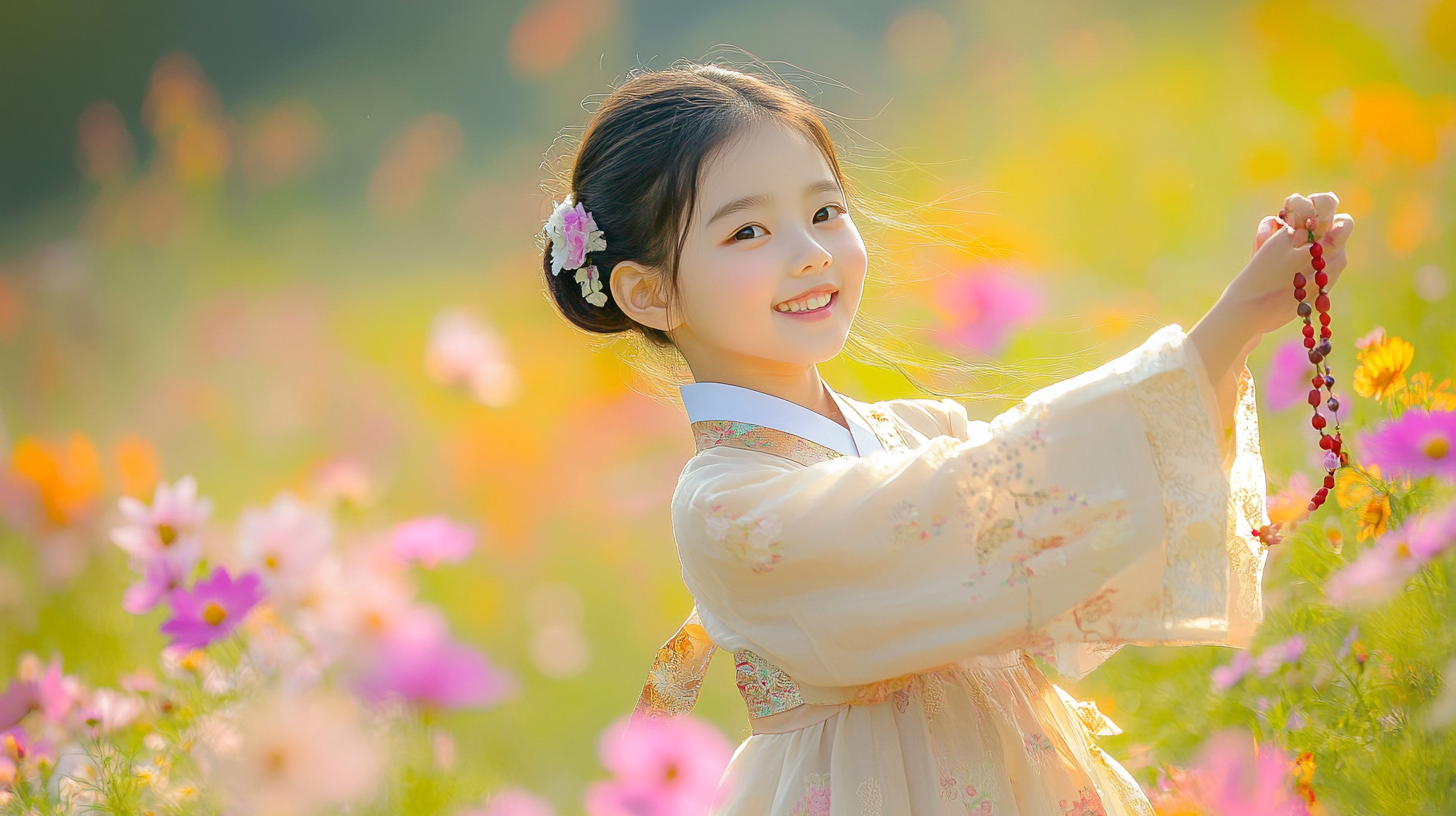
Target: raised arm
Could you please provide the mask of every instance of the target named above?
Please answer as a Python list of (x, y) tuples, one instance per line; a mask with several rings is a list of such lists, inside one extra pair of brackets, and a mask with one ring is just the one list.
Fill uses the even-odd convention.
[[(751, 451), (715, 448), (689, 462), (674, 498), (674, 527), (686, 580), (713, 640), (727, 649), (746, 648), (765, 656), (804, 685), (843, 686), (874, 682), (976, 655), (1030, 647), (1075, 663), (1076, 647), (1134, 642), (1237, 642), (1259, 617), (1258, 578), (1263, 549), (1243, 532), (1262, 518), (1263, 476), (1256, 445), (1222, 451), (1211, 386), (1181, 329), (1170, 325), (1128, 355), (1038, 392), (990, 422), (966, 422), (964, 438), (940, 436), (909, 452), (843, 458), (806, 466)], [(1243, 376), (1240, 439), (1257, 439), (1251, 382)]]
[(1227, 287), (1218, 301), (1188, 333), (1215, 387), (1223, 427), (1231, 425), (1237, 375), (1264, 334), (1279, 329), (1295, 317), (1292, 280), (1295, 273), (1309, 271), (1309, 231), (1324, 247), (1325, 268), (1332, 288), (1347, 264), (1345, 245), (1354, 225), (1350, 214), (1336, 212), (1340, 200), (1331, 192), (1306, 197), (1296, 194), (1285, 200), (1285, 219), (1267, 215), (1257, 227), (1252, 258)]

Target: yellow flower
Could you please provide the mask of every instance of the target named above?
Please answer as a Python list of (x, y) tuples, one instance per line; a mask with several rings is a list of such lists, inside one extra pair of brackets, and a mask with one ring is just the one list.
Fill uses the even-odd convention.
[(1391, 510), (1389, 498), (1381, 481), (1379, 467), (1371, 464), (1366, 470), (1353, 466), (1339, 469), (1334, 496), (1341, 507), (1357, 511), (1358, 528), (1357, 542), (1385, 534)]
[(1429, 372), (1416, 372), (1409, 377), (1405, 389), (1401, 394), (1401, 399), (1405, 407), (1437, 411), (1456, 411), (1456, 391), (1452, 391), (1452, 382), (1449, 378), (1437, 385), (1433, 385), (1434, 379)]
[(1397, 336), (1370, 343), (1356, 355), (1358, 364), (1353, 377), (1353, 388), (1360, 396), (1379, 400), (1404, 388), (1406, 384), (1404, 373), (1411, 363), (1414, 349), (1410, 343)]
[(1359, 526), (1357, 537), (1357, 541), (1363, 541), (1369, 538), (1378, 537), (1384, 534), (1387, 529), (1387, 524), (1391, 511), (1389, 497), (1384, 494), (1379, 494), (1366, 502), (1364, 506), (1360, 508), (1357, 515)]

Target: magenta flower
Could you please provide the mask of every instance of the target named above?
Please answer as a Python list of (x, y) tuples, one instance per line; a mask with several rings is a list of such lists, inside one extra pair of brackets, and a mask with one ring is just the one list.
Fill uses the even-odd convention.
[(673, 816), (679, 814), (708, 813), (734, 748), (723, 735), (710, 725), (688, 715), (671, 718), (635, 718), (625, 714), (605, 730), (598, 743), (599, 755), (604, 766), (615, 775), (612, 780), (592, 782), (585, 793), (584, 806), (589, 816)]
[(430, 516), (404, 522), (396, 526), (391, 539), (391, 548), (395, 556), (405, 561), (415, 561), (427, 568), (431, 568), (442, 562), (459, 562), (469, 555), (475, 546), (476, 534), (472, 529), (454, 523), (442, 516)]
[(1285, 665), (1296, 662), (1302, 657), (1306, 649), (1305, 639), (1299, 635), (1295, 635), (1287, 640), (1272, 646), (1263, 651), (1253, 663), (1260, 676), (1269, 676)]
[(442, 625), (398, 633), (380, 642), (367, 671), (358, 683), (360, 693), (374, 701), (394, 698), (425, 706), (443, 708), (480, 707), (493, 705), (513, 693), (515, 684), (511, 677), (495, 668), (478, 651), (451, 641)]
[(1293, 339), (1280, 344), (1271, 357), (1265, 380), (1260, 388), (1271, 410), (1281, 411), (1299, 404), (1306, 404), (1313, 368), (1301, 340)]
[(984, 267), (965, 274), (948, 278), (936, 287), (932, 307), (945, 318), (946, 332), (957, 345), (988, 355), (995, 354), (1003, 348), (1011, 333), (1039, 316), (1044, 306), (1039, 286), (994, 267)]
[(201, 648), (229, 634), (243, 619), (250, 610), (262, 600), (261, 579), (255, 572), (244, 572), (235, 581), (225, 568), (218, 567), (210, 578), (198, 582), (191, 591), (175, 589), (169, 594), (174, 616), (162, 624), (160, 631), (173, 637), (172, 645), (187, 648)]
[(1386, 423), (1374, 433), (1364, 437), (1360, 446), (1366, 460), (1391, 474), (1406, 474), (1416, 478), (1433, 475), (1456, 482), (1456, 412), (1409, 410), (1397, 420)]
[(181, 588), (185, 584), (186, 572), (191, 570), (190, 566), (185, 569), (173, 559), (163, 558), (154, 558), (144, 563), (144, 574), (143, 579), (128, 588), (123, 596), (122, 607), (131, 614), (142, 614), (154, 608), (175, 589)]
[(1236, 684), (1251, 671), (1254, 665), (1253, 660), (1247, 651), (1237, 651), (1229, 665), (1215, 668), (1211, 674), (1213, 685), (1216, 691), (1225, 691)]

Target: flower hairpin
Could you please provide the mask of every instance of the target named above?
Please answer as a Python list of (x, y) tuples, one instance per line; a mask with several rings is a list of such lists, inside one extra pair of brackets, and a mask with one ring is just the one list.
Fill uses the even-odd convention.
[(606, 249), (607, 244), (592, 215), (579, 203), (574, 203), (572, 195), (568, 194), (560, 204), (556, 204), (544, 227), (544, 232), (551, 242), (552, 274), (556, 275), (564, 269), (576, 269), (575, 280), (581, 286), (584, 300), (599, 307), (606, 305), (607, 297), (603, 290), (600, 273), (595, 265), (583, 266), (587, 253)]

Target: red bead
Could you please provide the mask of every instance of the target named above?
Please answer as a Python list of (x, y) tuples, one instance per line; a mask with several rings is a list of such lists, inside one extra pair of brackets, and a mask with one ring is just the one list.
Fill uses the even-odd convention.
[(1315, 494), (1321, 501), (1328, 495), (1329, 489), (1322, 486)]
[(1317, 256), (1312, 258), (1311, 265), (1316, 271), (1322, 271), (1325, 267), (1325, 260), (1321, 257)]
[(1316, 284), (1320, 287), (1324, 287), (1328, 285), (1328, 273), (1321, 271), (1316, 273), (1314, 277)]
[(1330, 315), (1326, 312), (1320, 314), (1319, 319), (1322, 326), (1328, 326), (1331, 321)]
[(1333, 444), (1333, 437), (1326, 435), (1321, 435), (1319, 443), (1320, 449), (1330, 450)]
[(1326, 475), (1323, 484), (1325, 488), (1333, 489), (1335, 485), (1335, 477), (1332, 475)]
[(1328, 312), (1331, 305), (1327, 294), (1321, 294), (1316, 298), (1315, 305), (1316, 309), (1322, 313)]
[(1327, 424), (1325, 419), (1322, 415), (1316, 414), (1311, 419), (1311, 425), (1316, 429), (1323, 429)]
[(1319, 504), (1313, 501), (1311, 501), (1308, 506), (1308, 511), (1313, 512), (1319, 509)]
[(1307, 294), (1306, 290), (1303, 288), (1296, 288), (1293, 293), (1296, 300), (1298, 301), (1302, 301), (1306, 298)]
[(1321, 339), (1329, 339), (1331, 336), (1331, 331), (1327, 326), (1321, 328), (1320, 335)]
[(1293, 280), (1293, 284), (1295, 288), (1301, 288), (1305, 287), (1307, 280), (1305, 276), (1301, 273), (1295, 273)]
[(1321, 392), (1317, 388), (1311, 390), (1308, 395), (1307, 400), (1311, 407), (1317, 407), (1321, 401), (1322, 397)]
[(1311, 385), (1316, 388), (1321, 387), (1324, 383), (1324, 379), (1322, 375), (1315, 374), (1311, 381)]
[(1310, 247), (1310, 254), (1314, 257), (1321, 257), (1323, 254), (1323, 250), (1322, 245), (1318, 242), (1313, 242)]
[(1304, 338), (1304, 347), (1308, 349), (1312, 349), (1315, 347), (1316, 343), (1315, 339), (1311, 336)]
[(1302, 333), (1304, 337), (1308, 338), (1314, 336), (1314, 330), (1312, 325), (1307, 324), (1302, 327)]

